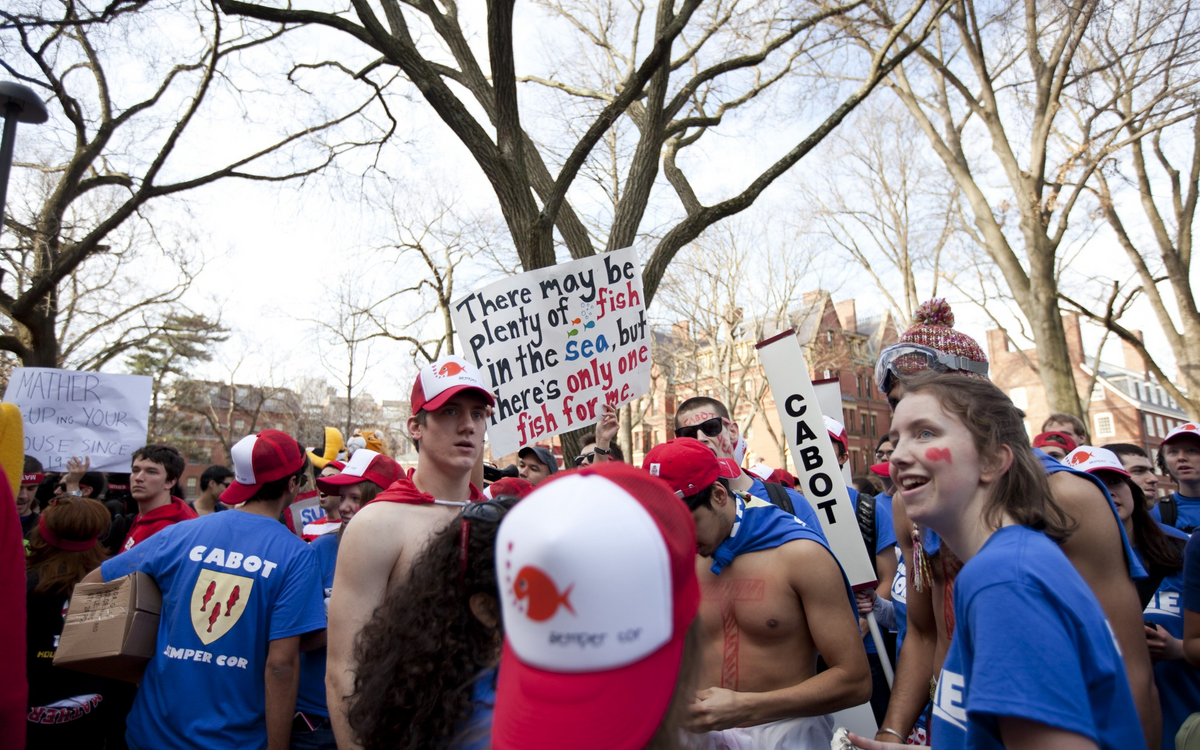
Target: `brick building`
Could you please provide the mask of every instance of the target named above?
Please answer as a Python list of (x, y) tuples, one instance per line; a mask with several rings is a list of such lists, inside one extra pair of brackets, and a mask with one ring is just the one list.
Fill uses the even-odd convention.
[[(1125, 442), (1141, 445), (1153, 458), (1162, 439), (1170, 429), (1187, 420), (1186, 414), (1148, 371), (1142, 358), (1133, 347), (1123, 343), (1123, 366), (1099, 361), (1084, 352), (1078, 314), (1065, 314), (1063, 318), (1071, 364), (1078, 393), (1086, 395), (1083, 402), (1091, 441), (1095, 444)], [(1040, 379), (1030, 366), (1039, 360), (1036, 350), (1017, 351), (1012, 349), (1003, 329), (988, 330), (987, 340), (991, 379), (1027, 414), (1026, 427), (1031, 436), (1037, 434), (1050, 411)]]

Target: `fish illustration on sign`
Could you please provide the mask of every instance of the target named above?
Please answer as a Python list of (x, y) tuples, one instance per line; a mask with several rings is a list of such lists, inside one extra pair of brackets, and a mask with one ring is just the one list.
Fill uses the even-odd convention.
[(531, 619), (538, 622), (546, 621), (555, 615), (561, 605), (574, 615), (575, 613), (569, 599), (574, 584), (569, 585), (560, 595), (556, 584), (550, 576), (534, 566), (525, 566), (518, 573), (512, 589), (518, 600), (528, 600), (525, 614)]

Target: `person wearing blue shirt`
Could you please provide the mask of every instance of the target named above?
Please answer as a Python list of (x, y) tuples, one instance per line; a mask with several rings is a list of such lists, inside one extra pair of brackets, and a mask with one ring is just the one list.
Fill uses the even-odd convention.
[[(300, 653), (300, 679), (296, 705), (297, 713), (293, 724), (291, 750), (338, 750), (329, 716), (326, 698), (325, 678), (326, 674), (327, 648), (323, 645)], [(331, 594), (341, 533), (331, 533), (317, 537), (309, 546), (316, 559), (323, 602), (322, 613), (327, 620), (329, 601)]]
[[(1177, 489), (1171, 497), (1176, 510), (1173, 526), (1189, 534), (1200, 526), (1200, 425), (1194, 422), (1186, 422), (1171, 430), (1161, 443), (1157, 458), (1159, 468), (1177, 484)], [(1161, 507), (1155, 507), (1155, 520), (1162, 520)]]
[(1184, 555), (1183, 592), (1182, 603), (1184, 611), (1184, 627), (1183, 648), (1185, 660), (1194, 668), (1200, 669), (1200, 535), (1193, 535), (1188, 541)]
[[(1094, 594), (1056, 543), (1071, 533), (1073, 522), (1053, 500), (1046, 476), (1024, 430), (1023, 416), (1004, 393), (986, 381), (931, 373), (911, 377), (895, 410), (891, 432), (896, 444), (890, 467), (907, 517), (934, 532), (964, 563), (955, 580), (953, 603), (954, 635), (940, 673), (933, 702), (932, 747), (939, 750), (1051, 747), (1067, 750), (1127, 750), (1147, 747), (1116, 638)], [(852, 736), (852, 742), (868, 750), (882, 750), (904, 746)]]
[(127, 723), (127, 744), (135, 750), (169, 750), (200, 747), (262, 750), (288, 747), (296, 703), (301, 636), (325, 628), (316, 559), (310, 548), (278, 521), (279, 514), (294, 500), (305, 480), (306, 455), (294, 439), (273, 429), (241, 439), (231, 450), (236, 480), (221, 496), (222, 502), (239, 508), (172, 525), (104, 564), (85, 579), (110, 581), (139, 571), (151, 577), (163, 593), (156, 655), (149, 661)]

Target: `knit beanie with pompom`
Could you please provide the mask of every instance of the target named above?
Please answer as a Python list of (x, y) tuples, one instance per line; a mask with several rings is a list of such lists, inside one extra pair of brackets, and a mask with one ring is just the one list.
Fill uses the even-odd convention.
[[(936, 298), (922, 303), (917, 309), (914, 316), (917, 322), (900, 336), (899, 342), (920, 344), (948, 354), (962, 356), (975, 362), (989, 363), (985, 352), (973, 338), (954, 329), (954, 315), (949, 305), (944, 298)], [(987, 379), (987, 376), (967, 371), (955, 371), (963, 375)]]

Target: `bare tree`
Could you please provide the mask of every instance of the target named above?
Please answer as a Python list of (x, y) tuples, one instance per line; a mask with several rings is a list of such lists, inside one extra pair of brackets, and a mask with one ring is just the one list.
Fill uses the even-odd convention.
[[(78, 322), (83, 340), (112, 325), (122, 329), (145, 306), (171, 301), (180, 287), (158, 286), (144, 278), (130, 285), (129, 296), (113, 312), (87, 301), (106, 287), (104, 269), (81, 275), (79, 270), (119, 246), (130, 247), (150, 237), (154, 248), (172, 246), (157, 235), (161, 228), (148, 208), (164, 199), (230, 178), (273, 182), (311, 177), (348, 151), (381, 143), (391, 131), (390, 118), (377, 127), (371, 119), (386, 110), (379, 92), (388, 82), (349, 76), (334, 63), (289, 63), (283, 46), (273, 46), (270, 64), (258, 51), (292, 33), (285, 25), (226, 21), (202, 0), (184, 0), (168, 8), (153, 8), (146, 2), (113, 3), (96, 12), (71, 0), (44, 2), (17, 0), (0, 11), (0, 60), (8, 73), (44, 92), (50, 98), (51, 124), (31, 131), (21, 147), (33, 156), (17, 162), (17, 177), (24, 182), (7, 218), (2, 251), (6, 277), (0, 293), (0, 308), (10, 321), (0, 349), (13, 352), (28, 366), (60, 366), (66, 357), (81, 357), (61, 335)], [(237, 135), (219, 147), (196, 131), (231, 114), (241, 114)], [(305, 90), (331, 74), (341, 78), (339, 96), (318, 104)], [(261, 98), (271, 105), (272, 126), (255, 127), (252, 106)], [(305, 100), (293, 114), (282, 97), (265, 93), (278, 78), (282, 89)], [(102, 347), (96, 367), (121, 352)], [(161, 26), (171, 27), (171, 44), (163, 44)], [(120, 275), (129, 276), (132, 269), (116, 265)], [(85, 323), (78, 316), (86, 308), (92, 312)]]
[(920, 141), (923, 137), (909, 115), (877, 100), (858, 109), (848, 128), (839, 129), (832, 139), (831, 149), (822, 157), (820, 175), (802, 188), (805, 203), (811, 207), (816, 231), (842, 255), (849, 258), (865, 272), (894, 313), (899, 326), (907, 329), (920, 302), (937, 296), (945, 255), (952, 255), (963, 238), (958, 234), (962, 195), (931, 152)]
[(373, 340), (379, 335), (372, 320), (359, 272), (355, 269), (344, 273), (339, 285), (338, 296), (332, 307), (332, 315), (326, 318), (308, 319), (321, 343), (317, 348), (319, 359), (324, 369), (337, 381), (338, 387), (344, 394), (345, 410), (337, 416), (344, 417), (344, 434), (347, 438), (352, 434), (362, 377), (371, 364)]
[[(718, 127), (726, 113), (787, 77), (794, 65), (816, 56), (813, 73), (824, 73), (853, 52), (836, 48), (838, 34), (828, 20), (867, 12), (862, 0), (840, 4), (763, 2), (746, 9), (727, 2), (702, 7), (700, 0), (661, 0), (652, 12), (634, 3), (634, 19), (620, 28), (622, 64), (609, 72), (611, 84), (598, 91), (572, 91), (569, 84), (544, 75), (541, 88), (594, 103), (598, 111), (586, 110), (590, 126), (566, 152), (556, 176), (551, 173), (544, 149), (526, 131), (518, 96), (519, 82), (514, 61), (514, 1), (489, 2), (486, 13), (487, 65), (477, 56), (454, 0), (384, 0), (377, 6), (362, 0), (351, 0), (352, 12), (325, 12), (240, 0), (216, 0), (225, 12), (275, 23), (320, 24), (353, 37), (381, 56), (369, 69), (395, 65), (418, 87), (429, 106), (465, 146), (493, 188), (524, 270), (553, 265), (555, 227), (572, 258), (590, 257), (596, 250), (567, 193), (597, 144), (624, 114), (637, 126), (638, 143), (626, 168), (621, 197), (605, 238), (607, 250), (630, 246), (636, 238), (659, 173), (659, 160), (687, 215), (661, 237), (644, 266), (644, 289), (651, 300), (668, 264), (680, 249), (718, 221), (747, 209), (768, 187), (823, 139), (924, 37), (940, 9), (938, 2), (916, 0), (898, 15), (879, 52), (852, 62), (866, 80), (855, 87), (801, 139), (735, 195), (705, 206), (685, 176), (676, 156), (707, 132)], [(590, 23), (566, 11), (560, 14), (581, 35), (603, 45), (607, 39)], [(749, 38), (721, 31), (734, 16), (751, 18), (757, 28)], [(602, 23), (609, 6), (597, 6), (596, 20)]]
[[(225, 456), (230, 456), (233, 445), (244, 436), (259, 431), (259, 422), (270, 416), (293, 422), (301, 406), (294, 393), (282, 386), (270, 384), (274, 377), (268, 377), (268, 384), (251, 384), (237, 383), (237, 374), (245, 363), (245, 358), (234, 361), (227, 369), (228, 377), (221, 381), (190, 379), (179, 379), (169, 390), (169, 403), (172, 408), (197, 416), (204, 421), (223, 449)], [(281, 421), (286, 430), (289, 425)]]
[[(918, 53), (891, 73), (887, 84), (909, 111), (962, 192), (980, 242), (997, 265), (1028, 323), (1038, 354), (1039, 374), (1052, 410), (1082, 414), (1071, 370), (1058, 296), (1059, 255), (1086, 218), (1076, 209), (1108, 154), (1164, 125), (1162, 100), (1189, 84), (1173, 79), (1162, 92), (1138, 102), (1124, 119), (1136, 120), (1152, 115), (1135, 133), (1121, 119), (1070, 115), (1071, 104), (1099, 84), (1104, 66), (1097, 64), (1098, 29), (1103, 29), (1109, 44), (1123, 56), (1160, 46), (1171, 33), (1178, 39), (1172, 64), (1183, 70), (1194, 62), (1196, 28), (1186, 0), (1149, 5), (1104, 5), (1096, 0), (989, 4), (957, 0)], [(1153, 27), (1128, 21), (1142, 11), (1174, 22)], [(891, 28), (888, 7), (880, 4), (876, 10), (880, 29)], [(867, 49), (877, 49), (867, 31), (857, 30)], [(1115, 91), (1114, 96), (1127, 96), (1131, 91)], [(992, 185), (1003, 185), (999, 195)]]

